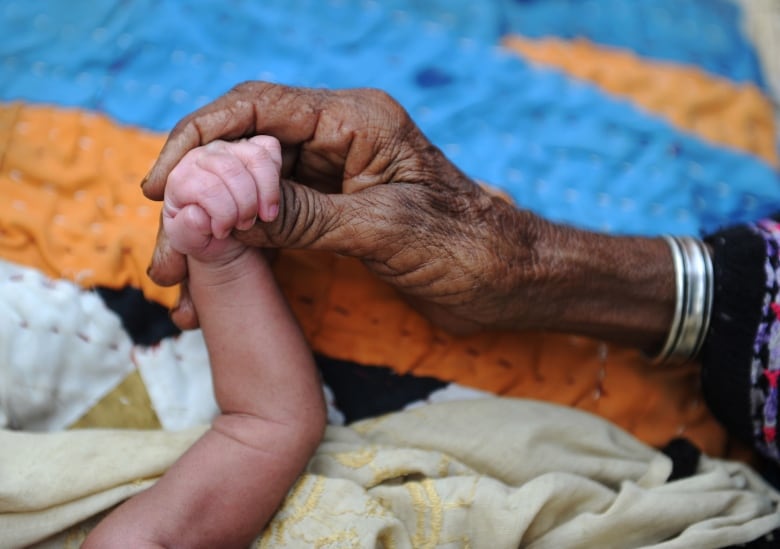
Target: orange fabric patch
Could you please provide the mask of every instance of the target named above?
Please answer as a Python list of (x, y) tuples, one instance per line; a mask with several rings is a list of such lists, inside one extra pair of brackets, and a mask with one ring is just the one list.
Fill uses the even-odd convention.
[(173, 288), (159, 288), (146, 277), (145, 271), (153, 250), (160, 205), (147, 200), (140, 191), (139, 182), (162, 146), (163, 136), (132, 128), (118, 126), (106, 117), (82, 111), (12, 104), (0, 106), (0, 192), (5, 199), (0, 202), (0, 257), (24, 265), (35, 267), (50, 276), (70, 279), (86, 287), (93, 285), (141, 287), (149, 298), (168, 304), (174, 301), (179, 292)]
[(753, 84), (737, 85), (725, 79), (713, 76), (697, 68), (667, 63), (647, 61), (627, 51), (598, 46), (586, 40), (566, 41), (556, 39), (530, 40), (515, 36), (504, 38), (503, 45), (520, 54), (530, 61), (562, 70), (571, 76), (592, 82), (612, 94), (626, 98), (650, 112), (663, 116), (679, 128), (696, 134), (712, 142), (754, 154), (774, 165), (778, 165), (775, 122), (772, 104)]
[[(694, 367), (678, 370), (648, 367), (636, 352), (564, 335), (499, 333), (460, 338), (436, 329), (406, 305), (393, 289), (375, 279), (354, 259), (302, 251), (284, 251), (275, 264), (276, 273), (314, 349), (332, 357), (372, 365), (386, 365), (401, 373), (435, 377), (503, 395), (532, 398), (574, 406), (607, 418), (652, 445), (662, 445), (682, 433), (712, 455), (723, 455), (727, 437), (702, 403), (698, 391), (698, 375)], [(141, 287), (147, 297), (171, 307), (177, 296), (177, 289), (156, 287), (144, 273), (154, 245), (160, 205), (144, 199), (138, 184), (164, 142), (162, 136), (115, 124), (104, 116), (79, 111), (13, 104), (0, 106), (0, 236), (0, 257), (41, 270), (50, 276), (72, 279), (84, 286)]]
[(279, 256), (275, 267), (281, 284), (313, 347), (322, 354), (359, 363), (390, 366), (398, 372), (452, 381), (500, 395), (537, 399), (572, 406), (605, 417), (651, 445), (660, 446), (677, 436), (686, 436), (711, 455), (724, 455), (727, 435), (710, 414), (699, 395), (698, 367), (692, 366), (676, 369), (652, 367), (637, 352), (578, 337), (536, 333), (496, 333), (457, 338), (433, 327), (400, 299), (394, 290), (371, 276), (359, 262), (349, 258), (298, 251), (287, 251)]

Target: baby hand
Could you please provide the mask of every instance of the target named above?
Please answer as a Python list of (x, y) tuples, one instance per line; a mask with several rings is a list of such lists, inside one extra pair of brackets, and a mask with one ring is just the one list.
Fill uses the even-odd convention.
[(259, 215), (261, 220), (270, 221), (277, 216), (279, 200), (279, 176), (281, 168), (281, 146), (275, 138), (268, 136), (258, 136), (236, 142), (216, 141), (189, 151), (171, 172), (165, 189), (162, 222), (172, 248), (181, 253), (202, 261), (212, 261), (235, 255), (246, 247), (230, 236), (232, 229), (245, 230), (251, 228)]

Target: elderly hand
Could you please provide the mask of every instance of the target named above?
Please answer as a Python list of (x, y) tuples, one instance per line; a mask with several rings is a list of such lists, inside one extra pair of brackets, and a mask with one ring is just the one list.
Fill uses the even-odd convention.
[[(145, 195), (161, 201), (169, 174), (190, 150), (214, 140), (232, 140), (259, 135), (273, 135), (282, 144), (282, 180), (278, 216), (270, 206), (250, 230), (233, 232), (242, 241), (259, 247), (325, 250), (359, 258), (379, 277), (399, 289), (421, 312), (440, 325), (453, 331), (472, 331), (485, 328), (549, 328), (621, 338), (620, 332), (629, 331), (629, 338), (644, 343), (660, 340), (668, 323), (669, 301), (656, 305), (659, 291), (670, 293), (668, 272), (660, 285), (647, 283), (666, 252), (663, 243), (622, 241), (553, 224), (487, 193), (455, 167), (419, 130), (402, 107), (385, 93), (369, 89), (330, 91), (252, 82), (243, 84), (177, 123), (143, 185)], [(158, 284), (171, 285), (185, 280), (185, 261), (168, 244), (165, 233), (160, 231), (149, 274)], [(184, 328), (198, 325), (185, 289), (173, 319)], [(635, 313), (631, 306), (654, 303), (639, 322), (641, 335), (632, 334), (637, 325), (624, 317)], [(625, 297), (625, 311), (615, 311), (614, 301)], [(604, 270), (602, 279), (591, 277), (593, 270)], [(599, 326), (598, 317), (603, 316), (607, 325)], [(639, 276), (644, 286), (633, 287)]]

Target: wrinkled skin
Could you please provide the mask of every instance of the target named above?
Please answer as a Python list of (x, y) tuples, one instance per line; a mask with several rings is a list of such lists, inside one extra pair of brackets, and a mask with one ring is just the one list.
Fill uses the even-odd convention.
[[(246, 83), (181, 121), (174, 129), (142, 188), (148, 197), (160, 201), (168, 175), (189, 150), (216, 139), (234, 139), (262, 134), (274, 135), (283, 145), (283, 178), (280, 213), (275, 219), (261, 219), (252, 229), (235, 233), (239, 239), (256, 247), (321, 249), (360, 258), (372, 271), (406, 295), (425, 314), (450, 330), (463, 331), (516, 322), (517, 312), (505, 310), (518, 278), (533, 279), (535, 267), (533, 249), (543, 222), (530, 214), (521, 212), (483, 190), (448, 161), (421, 133), (401, 106), (383, 92), (368, 89), (341, 91), (298, 89), (262, 83)], [(162, 285), (176, 284), (186, 277), (184, 258), (170, 249), (161, 230), (149, 276)], [(184, 328), (198, 324), (185, 295), (173, 319)]]
[[(147, 197), (161, 201), (168, 176), (188, 151), (215, 140), (233, 140), (260, 135), (274, 136), (282, 145), (282, 178), (278, 216), (264, 214), (250, 230), (233, 232), (240, 241), (264, 248), (300, 248), (335, 252), (358, 258), (380, 278), (397, 288), (416, 308), (437, 324), (456, 333), (489, 329), (548, 329), (593, 336), (651, 350), (657, 348), (667, 331), (674, 308), (674, 273), (669, 250), (661, 239), (613, 237), (554, 224), (489, 194), (455, 167), (418, 129), (403, 108), (385, 93), (373, 89), (329, 90), (295, 88), (259, 82), (244, 83), (178, 122), (142, 186)], [(161, 286), (186, 281), (185, 258), (171, 250), (161, 230), (149, 274)], [(199, 325), (184, 284), (179, 305), (171, 315), (182, 329)]]

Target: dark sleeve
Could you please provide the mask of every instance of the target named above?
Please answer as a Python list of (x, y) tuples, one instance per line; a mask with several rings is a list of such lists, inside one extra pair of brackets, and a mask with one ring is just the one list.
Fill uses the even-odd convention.
[(713, 249), (714, 301), (710, 329), (701, 353), (703, 393), (709, 407), (731, 433), (749, 443), (766, 456), (780, 464), (780, 452), (776, 438), (778, 379), (780, 372), (780, 294), (777, 280), (780, 275), (780, 224), (771, 218), (754, 223), (730, 227), (709, 236), (705, 239)]

